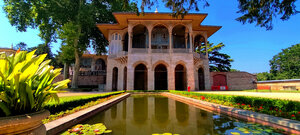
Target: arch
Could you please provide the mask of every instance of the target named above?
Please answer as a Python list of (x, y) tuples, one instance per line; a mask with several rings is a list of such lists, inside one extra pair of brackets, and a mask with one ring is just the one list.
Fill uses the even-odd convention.
[(138, 61), (133, 64), (132, 63), (132, 67), (135, 68), (137, 65), (142, 64), (146, 65), (146, 66), (148, 70), (147, 62), (143, 61)]
[(128, 33), (127, 31), (123, 38), (122, 43), (123, 41), (123, 51), (128, 51)]
[(159, 60), (152, 65), (152, 70), (154, 70), (157, 65), (162, 64), (168, 68), (169, 66), (169, 64), (163, 60)]
[(173, 42), (172, 40), (173, 46), (173, 48), (186, 48), (187, 45), (186, 38), (187, 40), (186, 35), (187, 27), (185, 25), (179, 24), (177, 26), (176, 24), (174, 28), (173, 26), (172, 32), (172, 36)]
[(204, 46), (205, 46), (206, 41), (204, 36), (200, 35), (202, 34), (197, 34), (194, 39), (194, 43), (193, 47), (195, 52), (197, 51), (198, 52), (204, 51), (206, 49), (204, 47), (202, 48), (200, 47)]
[(135, 25), (132, 30), (133, 34), (132, 44), (132, 48), (147, 48), (148, 38), (148, 30), (146, 26), (142, 24), (137, 24), (139, 25)]
[(178, 64), (177, 66), (176, 64), (175, 71), (175, 90), (186, 90), (187, 86), (186, 87), (187, 83), (186, 70), (186, 69), (182, 64)]
[(134, 90), (147, 90), (147, 68), (144, 64), (140, 64), (136, 66), (134, 72)]
[(226, 75), (222, 74), (217, 74), (213, 76), (213, 86), (227, 86), (227, 82)]
[(168, 90), (168, 74), (167, 67), (165, 66), (166, 65), (160, 64), (156, 66), (154, 71), (155, 85), (155, 90)]
[(98, 58), (95, 63), (95, 70), (99, 71), (104, 70), (106, 70), (106, 67), (105, 62), (102, 58)]
[(159, 25), (161, 24), (154, 26), (151, 32), (151, 47), (154, 49), (168, 49), (169, 47), (169, 32), (167, 28), (163, 25)]
[(112, 79), (112, 91), (117, 91), (118, 87), (118, 68), (116, 67), (113, 68)]
[(123, 78), (124, 76), (123, 81), (123, 90), (127, 90), (127, 67), (124, 67), (124, 70), (123, 75), (124, 73)]
[(202, 67), (201, 66), (198, 70), (198, 78), (199, 90), (205, 90), (205, 82), (204, 75), (204, 71)]

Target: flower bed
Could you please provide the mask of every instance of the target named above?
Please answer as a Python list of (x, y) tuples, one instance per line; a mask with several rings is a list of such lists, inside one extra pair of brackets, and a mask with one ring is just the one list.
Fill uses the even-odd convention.
[(59, 98), (60, 100), (58, 104), (56, 102), (52, 101), (45, 105), (45, 109), (49, 110), (51, 115), (52, 114), (59, 113), (59, 112), (69, 110), (75, 108), (75, 107), (83, 105), (91, 101), (94, 101), (99, 99), (100, 98), (105, 98), (110, 96), (119, 94), (125, 92), (123, 91), (119, 91), (117, 92), (113, 92), (101, 94), (89, 95), (79, 96), (61, 97)]
[(95, 105), (106, 101), (110, 99), (114, 98), (123, 94), (125, 93), (123, 92), (119, 92), (121, 93), (106, 96), (104, 97), (98, 97), (98, 99), (94, 101), (91, 101), (83, 105), (77, 105), (77, 107), (63, 111), (53, 114), (51, 114), (48, 118), (43, 120), (43, 123), (47, 123), (54, 120), (58, 119), (65, 116), (79, 111), (84, 109)]
[(196, 99), (205, 101), (224, 105), (251, 111), (263, 113), (275, 116), (280, 117), (296, 120), (300, 120), (300, 102), (294, 101), (277, 99), (273, 99), (257, 97), (238, 96), (230, 95), (208, 94), (199, 93), (182, 91), (170, 91), (170, 93), (176, 94)]

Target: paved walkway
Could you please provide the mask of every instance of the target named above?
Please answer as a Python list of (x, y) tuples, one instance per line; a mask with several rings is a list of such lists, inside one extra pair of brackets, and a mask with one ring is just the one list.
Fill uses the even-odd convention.
[(249, 92), (233, 91), (208, 91), (206, 92), (198, 92), (201, 93), (209, 93), (216, 94), (233, 95), (237, 95), (248, 96), (263, 97), (270, 98), (281, 99), (285, 99), (297, 101), (300, 101), (300, 93), (280, 93), (264, 92)]
[(107, 93), (105, 92), (61, 92), (63, 93), (58, 93), (58, 97), (75, 96), (88, 95), (96, 94)]

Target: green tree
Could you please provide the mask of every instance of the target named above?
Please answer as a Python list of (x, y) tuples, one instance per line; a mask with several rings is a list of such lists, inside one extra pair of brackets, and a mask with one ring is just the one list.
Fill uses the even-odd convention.
[(273, 57), (270, 61), (270, 64), (271, 68), (270, 73), (275, 77), (272, 79), (291, 79), (300, 78), (300, 44), (297, 44), (282, 50), (281, 52), (274, 56)]
[(115, 22), (111, 13), (118, 11), (133, 11), (132, 5), (128, 1), (124, 4), (123, 0), (93, 0), (95, 1), (87, 0), (62, 0), (58, 1), (54, 0), (46, 0), (42, 1), (38, 0), (33, 0), (27, 1), (23, 0), (19, 1), (11, 0), (4, 0), (5, 4), (4, 9), (11, 24), (16, 27), (20, 31), (26, 31), (27, 28), (39, 28), (40, 32), (39, 36), (48, 44), (56, 41), (58, 36), (62, 40), (64, 45), (70, 46), (74, 48), (75, 66), (75, 70), (72, 81), (72, 87), (77, 89), (77, 79), (79, 72), (80, 57), (87, 47), (92, 46), (98, 53), (102, 53), (106, 51), (105, 48), (107, 42), (103, 36), (96, 27), (95, 23), (111, 23)]
[[(208, 42), (207, 44), (208, 60), (209, 58), (210, 71), (227, 72), (231, 70), (231, 62), (233, 62), (233, 60), (228, 54), (222, 53), (219, 51), (226, 46), (222, 43), (220, 43), (216, 45), (213, 44)], [(202, 46), (196, 50), (197, 52), (202, 51), (200, 52), (204, 54), (206, 53), (204, 44), (203, 46)]]
[(256, 74), (257, 80), (258, 81), (272, 80), (273, 78), (272, 74), (268, 72), (260, 72), (262, 73), (258, 73)]
[(69, 77), (69, 68), (70, 64), (74, 63), (75, 59), (74, 52), (74, 48), (70, 46), (66, 45), (62, 45), (60, 49), (60, 51), (58, 51), (58, 55), (56, 55), (56, 58), (59, 65), (63, 65), (64, 67), (64, 79), (70, 78)]
[(19, 42), (16, 46), (13, 47), (13, 49), (18, 50), (19, 49), (23, 51), (27, 51), (28, 47), (27, 49), (27, 44), (23, 42)]
[[(239, 21), (243, 23), (243, 24), (248, 23), (256, 23), (257, 26), (264, 27), (268, 30), (271, 30), (273, 27), (272, 22), (274, 17), (280, 16), (281, 21), (282, 20), (288, 20), (291, 16), (296, 14), (300, 12), (296, 10), (296, 6), (295, 4), (296, 0), (238, 0), (239, 4), (238, 7), (238, 13), (243, 14), (235, 20)], [(210, 4), (205, 0), (161, 0), (162, 3), (168, 8), (172, 10), (172, 15), (176, 17), (180, 16), (182, 17), (190, 11), (193, 10), (198, 12), (200, 10), (199, 7), (200, 6), (206, 7)], [(145, 6), (146, 7), (151, 8), (154, 4), (159, 4), (157, 0), (142, 0), (140, 8), (143, 15), (144, 11)], [(123, 0), (128, 2), (130, 0)]]

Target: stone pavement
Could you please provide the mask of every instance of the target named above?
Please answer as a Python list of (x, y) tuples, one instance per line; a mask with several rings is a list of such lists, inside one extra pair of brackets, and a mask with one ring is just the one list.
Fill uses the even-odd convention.
[(258, 97), (272, 98), (277, 99), (285, 99), (297, 101), (300, 101), (300, 93), (280, 93), (264, 92), (251, 92), (235, 91), (202, 91), (198, 93), (216, 94), (233, 95), (251, 96)]

